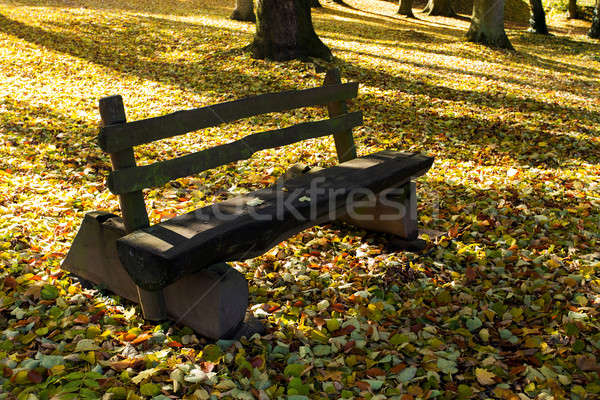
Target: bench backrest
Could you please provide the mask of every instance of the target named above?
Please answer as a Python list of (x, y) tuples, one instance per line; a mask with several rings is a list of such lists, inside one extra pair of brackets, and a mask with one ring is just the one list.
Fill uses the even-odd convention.
[[(191, 175), (236, 161), (247, 159), (258, 151), (286, 145), (304, 140), (333, 134), (339, 161), (343, 162), (357, 157), (352, 134), (352, 128), (362, 124), (362, 112), (347, 113), (346, 100), (357, 96), (358, 83), (341, 83), (338, 69), (332, 69), (327, 72), (323, 86), (304, 90), (270, 93), (195, 109), (180, 111), (157, 117), (127, 123), (121, 96), (112, 96), (101, 99), (99, 105), (102, 122), (98, 142), (103, 151), (110, 153), (113, 169), (106, 182), (112, 193), (119, 195), (123, 217), (128, 232), (148, 226), (148, 219), (141, 189), (160, 186), (171, 180)], [(176, 158), (143, 166), (136, 166), (133, 150), (135, 146), (258, 115), (317, 105), (327, 105), (330, 119), (306, 122), (279, 129), (249, 135), (239, 140)]]

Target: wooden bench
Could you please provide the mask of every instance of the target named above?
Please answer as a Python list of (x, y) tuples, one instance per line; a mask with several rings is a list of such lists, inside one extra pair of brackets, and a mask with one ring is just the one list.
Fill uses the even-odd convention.
[[(204, 336), (215, 338), (234, 335), (241, 325), (248, 305), (248, 287), (244, 276), (224, 262), (244, 260), (263, 254), (278, 243), (310, 226), (338, 219), (372, 230), (394, 233), (408, 242), (417, 240), (415, 178), (423, 174), (431, 167), (433, 159), (419, 154), (385, 151), (357, 158), (351, 129), (362, 123), (362, 113), (347, 111), (346, 101), (357, 96), (358, 83), (342, 83), (338, 71), (334, 69), (327, 72), (323, 86), (310, 89), (267, 94), (128, 123), (120, 95), (100, 99), (101, 128), (98, 138), (101, 149), (110, 154), (113, 170), (108, 177), (108, 188), (119, 197), (123, 217), (99, 211), (87, 213), (62, 267), (139, 304), (147, 320), (162, 320), (168, 316), (191, 327)], [(339, 165), (292, 175), (272, 186), (199, 209), (150, 226), (142, 189), (160, 186), (174, 179), (195, 174), (229, 163), (250, 158), (256, 152), (330, 134), (334, 136)], [(133, 147), (142, 144), (257, 115), (317, 105), (328, 105), (329, 119), (301, 123), (288, 127), (250, 135), (239, 140), (173, 159), (136, 167)]]

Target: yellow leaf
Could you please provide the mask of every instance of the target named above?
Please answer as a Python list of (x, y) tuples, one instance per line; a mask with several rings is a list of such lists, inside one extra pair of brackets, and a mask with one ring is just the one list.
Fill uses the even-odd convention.
[(476, 368), (475, 374), (478, 381), (481, 385), (490, 385), (495, 383), (494, 377), (495, 379), (496, 375), (495, 374), (482, 368)]

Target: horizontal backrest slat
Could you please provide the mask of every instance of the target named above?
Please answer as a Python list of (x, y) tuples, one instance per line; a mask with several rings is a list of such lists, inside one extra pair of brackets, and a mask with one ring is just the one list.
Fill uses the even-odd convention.
[(170, 180), (191, 175), (232, 162), (248, 159), (257, 151), (286, 145), (312, 138), (316, 138), (351, 129), (362, 124), (362, 112), (353, 112), (330, 119), (303, 123), (280, 129), (253, 134), (236, 141), (173, 159), (154, 163), (149, 165), (112, 171), (108, 178), (108, 186), (112, 193), (120, 194), (163, 185)]
[(221, 124), (252, 116), (274, 112), (279, 112), (309, 106), (321, 105), (356, 97), (358, 92), (358, 83), (348, 83), (307, 89), (303, 90), (274, 93), (270, 93), (195, 109), (180, 111), (162, 116), (127, 123), (104, 126), (100, 130), (98, 142), (104, 152), (113, 153), (131, 147)]

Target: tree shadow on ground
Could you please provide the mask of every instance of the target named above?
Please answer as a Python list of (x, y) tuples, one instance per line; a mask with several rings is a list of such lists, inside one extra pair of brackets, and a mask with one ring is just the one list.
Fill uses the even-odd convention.
[[(0, 126), (6, 132), (2, 135), (4, 140), (15, 145), (32, 148), (49, 145), (53, 146), (56, 150), (45, 152), (39, 152), (38, 157), (42, 157), (48, 171), (56, 172), (57, 168), (64, 169), (65, 176), (73, 175), (67, 170), (88, 167), (108, 173), (111, 169), (107, 155), (103, 153), (96, 144), (95, 140), (98, 130), (96, 122), (85, 119), (78, 119), (70, 117), (53, 109), (46, 105), (33, 105), (26, 101), (19, 100), (9, 95), (0, 98), (0, 105), (4, 111), (0, 114)], [(35, 129), (31, 129), (29, 118), (36, 118)], [(0, 164), (4, 161), (0, 157)], [(63, 133), (69, 132), (68, 136)]]
[[(346, 49), (338, 49), (341, 52), (349, 53), (394, 62), (405, 65), (411, 65), (418, 68), (430, 69), (434, 71), (439, 71), (442, 73), (453, 73), (491, 80), (500, 81), (512, 84), (520, 85), (526, 87), (536, 86), (544, 88), (548, 90), (556, 90), (556, 84), (549, 82), (529, 82), (523, 79), (519, 79), (514, 77), (502, 76), (498, 76), (489, 73), (481, 72), (481, 70), (475, 71), (465, 69), (449, 67), (449, 66), (438, 63), (428, 62), (427, 61), (419, 62), (411, 61), (406, 59), (402, 59), (376, 54)], [(595, 81), (591, 79), (586, 81), (590, 85), (594, 85)], [(429, 51), (423, 50), (424, 54)]]
[[(244, 68), (233, 60), (238, 53), (235, 49), (216, 48), (214, 52), (221, 52), (222, 58), (215, 59), (211, 53), (201, 51), (207, 45), (201, 38), (210, 36), (218, 39), (223, 43), (227, 43), (240, 36), (248, 36), (244, 33), (221, 27), (212, 27), (147, 16), (132, 16), (120, 27), (109, 24), (93, 24), (83, 21), (66, 24), (55, 21), (51, 24), (62, 31), (57, 32), (25, 24), (0, 14), (0, 31), (54, 51), (65, 53), (112, 69), (119, 72), (169, 84), (173, 83), (196, 92), (201, 87), (203, 91), (224, 92), (237, 97), (249, 95), (247, 88), (254, 87), (263, 80), (268, 81), (269, 76), (251, 76), (245, 73)], [(183, 40), (190, 51), (185, 57), (169, 61), (155, 57), (158, 52), (170, 50)], [(81, 23), (81, 28), (86, 34), (65, 31), (72, 28)], [(175, 32), (183, 27), (186, 31), (183, 36), (169, 35), (164, 32)], [(154, 31), (161, 31), (161, 36), (153, 35)], [(238, 85), (230, 86), (230, 81), (235, 81)], [(211, 46), (219, 41), (215, 40)]]
[[(196, 15), (200, 9), (204, 14), (219, 15), (225, 15), (230, 13), (234, 7), (234, 1), (217, 0), (209, 1), (188, 0), (184, 1), (172, 0), (139, 0), (133, 1), (109, 0), (12, 0), (10, 4), (17, 5), (37, 7), (47, 7), (73, 9), (79, 8), (109, 11), (117, 11), (134, 12), (151, 13), (175, 15)], [(223, 3), (228, 3), (229, 7)]]
[(364, 84), (386, 89), (399, 89), (411, 94), (415, 94), (455, 101), (460, 101), (478, 106), (485, 106), (495, 108), (512, 108), (530, 110), (548, 110), (550, 114), (559, 114), (571, 116), (577, 120), (586, 120), (596, 125), (600, 120), (600, 113), (541, 101), (529, 98), (525, 99), (513, 98), (509, 99), (487, 92), (480, 92), (464, 89), (458, 89), (442, 86), (432, 85), (422, 81), (416, 80), (409, 81), (404, 78), (383, 71), (368, 68), (338, 59), (338, 63), (342, 69), (343, 75), (350, 80), (356, 80)]
[[(460, 116), (444, 115), (431, 107), (431, 103), (435, 98), (411, 102), (399, 98), (387, 99), (384, 108), (378, 98), (362, 94), (358, 101), (359, 108), (368, 110), (368, 121), (386, 121), (379, 125), (382, 131), (376, 137), (368, 132), (355, 134), (357, 141), (364, 146), (379, 146), (383, 139), (392, 149), (407, 150), (407, 141), (419, 150), (466, 162), (474, 161), (478, 164), (493, 166), (508, 161), (509, 164), (526, 165), (533, 167), (568, 168), (577, 160), (592, 164), (600, 164), (600, 142), (584, 137), (576, 137), (561, 133), (548, 132), (542, 128), (533, 128), (517, 122), (498, 118), (490, 119), (485, 116), (464, 115)], [(586, 132), (592, 137), (600, 135), (600, 130)], [(549, 109), (546, 116), (554, 113)], [(531, 110), (532, 114), (539, 112)]]
[[(217, 46), (211, 53), (201, 52), (206, 43), (197, 39), (210, 36), (219, 39), (210, 44), (212, 50), (215, 43), (230, 41), (235, 38), (250, 37), (248, 33), (227, 29), (147, 16), (130, 16), (127, 22), (116, 25), (78, 21), (68, 24), (55, 21), (48, 23), (60, 32), (33, 26), (0, 15), (0, 31), (55, 51), (61, 52), (111, 68), (119, 72), (183, 87), (193, 91), (213, 91), (234, 98), (247, 96), (251, 90), (263, 91), (278, 85), (283, 89), (297, 88), (297, 82), (290, 80), (274, 84), (269, 74), (250, 76), (234, 59), (240, 50)], [(565, 135), (554, 137), (552, 152), (558, 152), (554, 164), (552, 160), (536, 160), (529, 157), (539, 150), (528, 144), (542, 133), (521, 126), (510, 120), (493, 125), (494, 130), (490, 132), (490, 121), (484, 118), (450, 118), (432, 114), (420, 119), (431, 119), (433, 125), (424, 132), (411, 128), (413, 134), (433, 146), (448, 146), (439, 150), (453, 154), (454, 143), (437, 144), (439, 132), (449, 127), (459, 130), (464, 126), (470, 127), (463, 137), (455, 138), (458, 144), (465, 150), (463, 155), (455, 154), (456, 158), (467, 157), (480, 147), (491, 143), (501, 149), (503, 140), (515, 140), (520, 145), (509, 151), (502, 152), (502, 156), (510, 157), (518, 162), (533, 165), (548, 163), (555, 165), (567, 161), (579, 152), (581, 159), (597, 162), (598, 147), (595, 143)], [(546, 122), (559, 115), (564, 119), (579, 120), (580, 125), (598, 126), (600, 116), (598, 112), (550, 103), (533, 99), (509, 98), (489, 92), (452, 88), (427, 83), (417, 78), (409, 80), (386, 71), (372, 69), (338, 59), (344, 77), (362, 84), (388, 90), (399, 90), (405, 94), (468, 104), (473, 110), (485, 107), (519, 113), (542, 114)], [(418, 115), (416, 106), (361, 96), (357, 101), (369, 114), (370, 118), (379, 117), (383, 120), (396, 115)], [(185, 59), (168, 60), (155, 57), (156, 52), (165, 52), (181, 41), (189, 41), (186, 48), (196, 52), (187, 54)], [(79, 28), (84, 34), (67, 31), (80, 23)], [(449, 71), (444, 67), (427, 66), (435, 71)], [(398, 44), (409, 49), (418, 45)], [(495, 139), (486, 137), (493, 133), (500, 135)], [(475, 75), (496, 80), (500, 78)], [(405, 62), (391, 58), (395, 62)], [(153, 34), (160, 31), (160, 36)]]
[[(369, 37), (372, 39), (379, 39), (382, 37), (387, 37), (390, 31), (396, 29), (395, 24), (401, 23), (417, 28), (421, 28), (425, 26), (432, 32), (449, 37), (463, 37), (465, 33), (462, 29), (443, 24), (431, 22), (419, 19), (407, 19), (401, 16), (395, 17), (352, 8), (362, 13), (367, 13), (374, 16), (367, 16), (355, 13), (346, 12), (339, 9), (329, 8), (324, 8), (313, 14), (313, 20), (318, 22), (322, 20), (324, 24), (318, 24), (319, 31), (325, 31), (335, 33), (343, 32), (345, 34), (350, 34), (354, 33), (357, 36), (364, 33), (364, 22), (386, 31), (384, 36), (382, 31), (370, 33)], [(345, 20), (336, 19), (335, 24), (331, 24), (331, 20), (325, 16), (341, 17)], [(337, 23), (343, 24), (343, 29), (338, 29)], [(401, 31), (405, 29), (397, 29)]]

